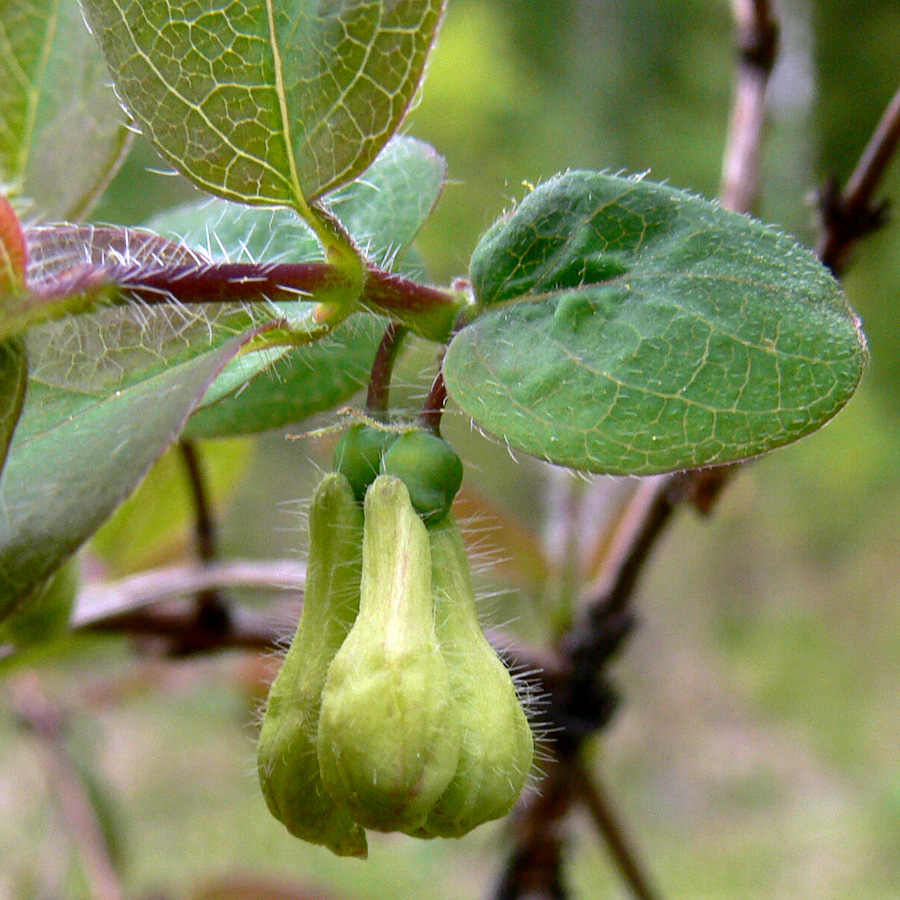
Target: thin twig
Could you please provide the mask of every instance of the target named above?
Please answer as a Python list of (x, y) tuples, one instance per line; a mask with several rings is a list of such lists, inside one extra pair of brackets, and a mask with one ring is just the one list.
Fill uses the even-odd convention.
[[(202, 642), (204, 651), (230, 648), (265, 649), (277, 646), (284, 636), (284, 629), (272, 619), (237, 605), (233, 610), (229, 633), (206, 632), (191, 616), (189, 608), (169, 606), (163, 609), (147, 609), (152, 605), (190, 596), (199, 589), (210, 587), (250, 588), (301, 594), (305, 584), (305, 566), (286, 560), (256, 561), (237, 561), (231, 560), (203, 566), (196, 564), (177, 565), (150, 570), (110, 583), (92, 583), (82, 588), (71, 621), (71, 628), (110, 633), (169, 637), (190, 631), (193, 640)], [(487, 635), (490, 642), (514, 668), (535, 672), (540, 670), (549, 682), (561, 677), (557, 657), (530, 646), (499, 630), (491, 630)]]
[(193, 441), (182, 439), (178, 445), (184, 464), (194, 510), (194, 531), (198, 558), (204, 562), (211, 562), (216, 556), (216, 531), (205, 476), (197, 447)]
[(60, 810), (69, 835), (79, 850), (91, 897), (95, 900), (122, 900), (123, 893), (100, 822), (82, 777), (70, 759), (64, 743), (64, 722), (60, 713), (50, 702), (42, 690), (36, 675), (31, 674), (13, 680), (9, 685), (18, 718), (36, 739), (43, 755), (44, 771), (60, 805)]
[(575, 760), (572, 765), (576, 794), (579, 800), (586, 808), (606, 843), (609, 850), (616, 862), (618, 869), (628, 884), (634, 897), (638, 900), (658, 900), (658, 895), (649, 882), (644, 865), (638, 861), (636, 853), (625, 834), (624, 829), (606, 797), (597, 784), (595, 779), (588, 775), (581, 760)]
[(720, 189), (720, 201), (723, 206), (734, 211), (749, 212), (755, 208), (759, 192), (761, 155), (766, 114), (766, 92), (777, 53), (779, 28), (769, 0), (731, 0), (736, 25), (739, 60)]
[[(208, 485), (197, 444), (185, 439), (178, 443), (187, 476), (194, 513), (194, 531), (197, 555), (201, 562), (207, 564), (217, 557), (217, 537)], [(196, 616), (207, 630), (217, 630), (225, 634), (229, 629), (229, 605), (217, 587), (208, 587), (196, 591)]]
[(149, 638), (164, 639), (163, 650), (165, 654), (181, 658), (195, 654), (215, 652), (231, 649), (262, 651), (278, 648), (285, 631), (274, 626), (271, 620), (245, 610), (237, 612), (226, 632), (211, 628), (198, 619), (190, 608), (168, 610), (150, 609), (136, 610), (93, 623), (84, 630), (100, 633), (126, 635), (142, 639)]
[(113, 583), (87, 584), (80, 592), (71, 621), (73, 627), (82, 627), (174, 597), (189, 596), (197, 591), (214, 587), (250, 588), (268, 590), (302, 591), (305, 581), (305, 568), (302, 564), (288, 560), (228, 560), (207, 564), (184, 564), (148, 570)]
[(630, 499), (623, 516), (615, 521), (616, 532), (609, 540), (606, 560), (597, 580), (584, 589), (582, 596), (600, 603), (614, 611), (621, 611), (627, 604), (641, 571), (681, 497), (673, 488), (685, 476), (651, 476), (641, 481)]
[(886, 203), (874, 203), (874, 195), (900, 145), (900, 88), (889, 103), (860, 158), (843, 191), (838, 193), (832, 185), (823, 192), (820, 201), (823, 223), (819, 242), (816, 251), (820, 259), (837, 275), (843, 272), (851, 246), (860, 238), (881, 226), (886, 218)]
[(567, 760), (562, 761), (555, 755), (547, 764), (539, 795), (527, 804), (518, 806), (512, 818), (513, 846), (495, 891), (494, 900), (519, 900), (526, 897), (530, 900), (564, 900), (566, 892), (562, 877), (563, 859), (564, 822), (574, 801), (572, 772)]

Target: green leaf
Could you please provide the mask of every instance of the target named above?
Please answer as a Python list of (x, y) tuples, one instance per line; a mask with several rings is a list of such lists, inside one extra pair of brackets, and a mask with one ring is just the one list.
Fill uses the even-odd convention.
[(279, 428), (331, 409), (346, 401), (363, 386), (369, 374), (377, 347), (384, 330), (384, 323), (372, 317), (355, 316), (337, 328), (333, 334), (313, 344), (291, 350), (251, 380), (216, 403), (199, 408), (185, 427), (185, 436), (196, 439), (248, 434)]
[(762, 453), (814, 431), (836, 414), (855, 392), (866, 362), (867, 350), (858, 319), (846, 303), (839, 286), (813, 255), (779, 232), (662, 184), (574, 171), (543, 184), (483, 236), (471, 260), (472, 283), (483, 313), (455, 337), (443, 368), (451, 396), (481, 426), (515, 447), (554, 463), (595, 472), (648, 474), (736, 461)]
[(37, 587), (46, 580), (103, 522), (134, 489), (152, 465), (177, 436), (193, 407), (219, 372), (249, 338), (250, 334), (237, 337), (206, 353), (164, 365), (152, 376), (123, 381), (121, 388), (92, 397), (76, 385), (52, 386), (40, 383), (40, 372), (35, 372), (0, 484), (0, 621)]
[[(191, 528), (196, 518), (192, 493), (187, 479), (185, 463), (179, 445), (175, 443), (156, 463), (135, 493), (126, 500), (92, 538), (89, 547), (91, 555), (101, 558), (107, 578), (119, 578), (175, 558), (183, 559), (194, 540)], [(198, 449), (209, 499), (215, 511), (220, 511), (242, 480), (252, 456), (252, 442), (238, 439), (205, 443)]]
[[(185, 432), (193, 438), (252, 433), (284, 426), (347, 401), (367, 378), (384, 325), (382, 321), (358, 314), (338, 327), (332, 335), (314, 343), (278, 354), (272, 350), (240, 358), (228, 367), (190, 421)], [(444, 161), (428, 144), (401, 136), (392, 140), (362, 178), (329, 195), (327, 202), (373, 265), (389, 269), (403, 262), (412, 243), (434, 207), (442, 191), (446, 170)], [(172, 211), (153, 220), (149, 227), (200, 249), (212, 259), (299, 262), (322, 258), (322, 250), (309, 228), (290, 210), (260, 210), (220, 200)], [(313, 304), (274, 302), (270, 308), (281, 311), (290, 321)]]
[(128, 132), (122, 125), (124, 117), (95, 43), (85, 28), (77, 0), (5, 0), (0, 6), (0, 181), (28, 219), (76, 219), (85, 215), (111, 176), (124, 151)]
[(0, 344), (0, 475), (2, 475), (9, 446), (20, 415), (25, 396), (27, 380), (27, 354), (24, 344), (20, 339), (15, 338)]
[(0, 623), (0, 644), (12, 644), (20, 649), (41, 645), (61, 635), (67, 629), (80, 584), (80, 574), (77, 559), (69, 559), (65, 564), (46, 580), (34, 586), (27, 595), (19, 600), (14, 612)]
[(207, 0), (186, 4), (165, 0), (120, 3), (113, 0), (85, 0), (83, 7), (125, 104), (164, 157), (201, 188), (223, 197), (259, 205), (287, 204), (302, 211), (310, 200), (362, 173), (395, 131), (417, 91), (442, 13), (442, 0), (347, 0), (317, 4), (304, 0), (261, 0), (257, 3), (225, 5)]

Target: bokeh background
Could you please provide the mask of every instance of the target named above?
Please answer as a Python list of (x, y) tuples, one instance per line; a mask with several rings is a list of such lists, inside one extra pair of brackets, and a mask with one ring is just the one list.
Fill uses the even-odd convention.
[[(857, 247), (844, 282), (851, 302), (866, 323), (873, 361), (857, 398), (821, 433), (745, 467), (708, 521), (683, 513), (655, 555), (636, 598), (642, 625), (615, 667), (623, 708), (596, 748), (596, 766), (663, 897), (711, 900), (891, 900), (900, 889), (900, 226), (896, 221)], [(450, 183), (419, 244), (435, 282), (462, 275), (479, 234), (533, 184), (569, 167), (639, 172), (710, 197), (717, 192), (734, 72), (731, 12), (724, 0), (452, 0), (421, 100), (405, 130), (429, 141), (448, 159)], [(486, 898), (503, 863), (504, 825), (487, 826), (458, 843), (375, 838), (367, 864), (342, 860), (289, 838), (267, 814), (255, 783), (253, 737), (262, 663), (242, 653), (174, 663), (155, 661), (120, 639), (82, 641), (40, 666), (46, 691), (70, 712), (69, 751), (93, 784), (129, 897), (266, 898), (260, 878), (312, 885), (346, 898)], [(900, 79), (900, 6), (893, 0), (781, 0), (782, 48), (774, 76), (759, 215), (812, 245), (817, 234), (813, 192), (830, 178), (845, 179)], [(244, 557), (296, 556), (304, 545), (300, 507), (328, 453), (327, 441), (287, 441), (281, 433), (212, 449), (226, 554)], [(0, 898), (87, 897), (77, 853), (59, 817), (57, 798), (31, 738), (21, 733), (0, 694)], [(553, 499), (572, 479), (509, 455), (451, 415), (447, 430), (464, 450), (471, 485), (538, 535), (552, 535)], [(164, 167), (139, 140), (94, 216), (99, 220), (133, 225), (195, 193), (177, 177), (147, 171)], [(140, 514), (96, 546), (111, 575), (178, 558), (188, 539), (153, 521), (171, 521), (173, 500), (145, 493)], [(588, 821), (572, 817), (566, 873), (574, 898), (624, 898), (627, 893)], [(548, 634), (537, 598), (487, 571), (488, 616), (534, 638)], [(418, 345), (401, 368), (401, 401), (425, 390), (434, 349)], [(886, 196), (900, 197), (900, 160), (884, 186)], [(602, 478), (598, 493), (616, 497), (627, 487)]]

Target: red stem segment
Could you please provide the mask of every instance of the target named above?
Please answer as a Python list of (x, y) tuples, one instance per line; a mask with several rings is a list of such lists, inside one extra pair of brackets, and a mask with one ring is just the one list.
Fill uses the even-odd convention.
[(366, 407), (367, 412), (375, 417), (385, 417), (389, 408), (389, 395), (391, 378), (395, 362), (402, 347), (404, 339), (408, 333), (408, 329), (396, 322), (390, 322), (387, 327), (377, 350), (373, 364), (368, 387)]
[[(97, 293), (105, 287), (116, 288), (148, 305), (176, 302), (188, 305), (272, 301), (315, 300), (325, 294), (346, 292), (351, 295), (355, 286), (341, 270), (325, 262), (263, 264), (259, 263), (202, 263), (194, 262), (163, 265), (150, 261), (126, 264), (87, 264), (67, 271), (32, 290), (32, 304), (38, 306), (83, 293)], [(461, 301), (457, 293), (426, 285), (377, 268), (368, 269), (363, 292), (358, 301), (360, 307), (410, 325), (427, 338), (439, 341), (447, 340)]]
[(448, 395), (442, 370), (439, 370), (436, 376), (419, 418), (420, 425), (440, 437), (440, 426)]

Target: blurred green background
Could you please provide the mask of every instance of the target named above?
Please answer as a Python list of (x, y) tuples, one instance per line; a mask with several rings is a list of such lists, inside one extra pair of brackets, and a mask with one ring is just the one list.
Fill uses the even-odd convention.
[[(900, 226), (895, 222), (857, 247), (844, 283), (869, 335), (873, 362), (857, 398), (825, 431), (745, 468), (708, 522), (683, 513), (656, 555), (639, 590), (640, 629), (615, 669), (625, 706), (597, 748), (597, 765), (664, 897), (712, 900), (889, 900), (900, 886), (900, 488)], [(734, 72), (730, 5), (724, 0), (452, 0), (421, 100), (405, 130), (432, 143), (448, 159), (450, 183), (419, 244), (436, 283), (461, 276), (479, 234), (534, 183), (571, 167), (637, 172), (710, 197), (717, 192)], [(368, 864), (344, 861), (290, 839), (265, 812), (253, 771), (253, 670), (236, 655), (167, 665), (139, 660), (122, 641), (82, 644), (70, 658), (45, 667), (47, 691), (74, 706), (72, 752), (97, 774), (121, 849), (124, 884), (130, 897), (187, 897), (209, 878), (249, 872), (316, 884), (350, 898), (487, 897), (502, 862), (503, 825), (485, 827), (460, 843), (375, 839)], [(781, 0), (782, 49), (771, 87), (771, 113), (759, 214), (812, 245), (817, 230), (811, 192), (831, 176), (845, 179), (900, 79), (900, 7), (895, 0)], [(14, 729), (11, 711), (0, 701), (0, 897), (87, 896), (32, 741)], [(304, 542), (297, 498), (308, 495), (327, 448), (278, 435), (228, 447), (221, 464), (224, 551), (241, 557), (296, 555)], [(470, 481), (540, 533), (553, 492), (567, 481), (484, 440), (454, 416), (447, 427), (466, 452)], [(95, 214), (97, 220), (133, 224), (195, 193), (180, 178), (146, 172), (164, 167), (140, 140)], [(587, 820), (574, 816), (566, 864), (576, 899), (627, 896)], [(540, 614), (514, 590), (488, 605), (494, 621), (515, 620), (532, 635), (540, 631)], [(417, 347), (401, 370), (405, 397), (421, 396), (434, 348)], [(168, 550), (133, 534), (134, 560), (165, 560)], [(900, 197), (899, 161), (884, 187), (886, 196)]]

